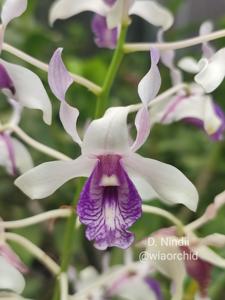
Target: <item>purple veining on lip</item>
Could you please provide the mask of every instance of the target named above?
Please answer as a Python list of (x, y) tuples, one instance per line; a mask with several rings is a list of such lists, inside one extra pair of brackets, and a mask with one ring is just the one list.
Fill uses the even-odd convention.
[(14, 149), (13, 147), (11, 138), (9, 134), (5, 133), (1, 133), (0, 136), (4, 142), (7, 148), (8, 154), (11, 164), (11, 172), (14, 177), (17, 173), (16, 163)]
[[(221, 125), (218, 129), (214, 134), (210, 135), (210, 138), (215, 141), (218, 141), (223, 139), (223, 135), (225, 128), (225, 115), (223, 111), (219, 105), (214, 103), (213, 102), (214, 107), (214, 111), (221, 121)], [(204, 125), (203, 121), (197, 118), (193, 118), (189, 117), (190, 118), (184, 118), (183, 121), (184, 121), (195, 126), (204, 130)]]
[(163, 300), (163, 297), (159, 282), (156, 280), (152, 278), (148, 277), (147, 277), (144, 279), (147, 284), (152, 291), (153, 291), (155, 295), (157, 300)]
[(86, 182), (80, 197), (77, 210), (81, 223), (87, 226), (86, 231), (86, 236), (88, 240), (94, 240), (96, 248), (103, 250), (109, 247), (116, 246), (125, 249), (130, 246), (134, 239), (134, 234), (127, 230), (141, 215), (141, 199), (134, 185), (121, 164), (121, 157), (117, 155), (105, 155), (98, 158), (98, 162), (90, 177)]
[(109, 29), (107, 27), (106, 18), (102, 16), (95, 14), (92, 20), (91, 28), (92, 26), (92, 32), (94, 33), (95, 37), (95, 42), (98, 47), (102, 48), (106, 48), (113, 49), (116, 47), (117, 41), (118, 32), (117, 28)]
[(13, 93), (11, 94), (15, 94), (15, 88), (13, 82), (10, 77), (7, 71), (3, 65), (1, 63), (0, 65), (0, 89), (8, 89)]
[(199, 285), (199, 289), (202, 297), (206, 297), (207, 296), (207, 292), (210, 281), (212, 265), (209, 263), (205, 261), (200, 258), (194, 259), (192, 259), (192, 251), (189, 247), (185, 246), (181, 246), (180, 248), (182, 252), (189, 255), (188, 259), (185, 259), (185, 263), (186, 269), (188, 274), (197, 281)]

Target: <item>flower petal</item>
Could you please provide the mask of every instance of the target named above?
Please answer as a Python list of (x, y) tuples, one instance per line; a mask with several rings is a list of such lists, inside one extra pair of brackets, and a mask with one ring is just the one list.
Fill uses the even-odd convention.
[(221, 268), (225, 268), (225, 259), (220, 256), (208, 247), (203, 245), (204, 246), (195, 247), (194, 250), (201, 259), (213, 265)]
[(170, 70), (170, 75), (173, 86), (174, 85), (180, 84), (183, 80), (181, 71), (176, 67), (174, 63), (175, 57), (175, 51), (173, 50), (167, 50), (165, 51), (161, 51), (160, 54), (161, 60), (164, 65)]
[(186, 72), (195, 74), (199, 72), (199, 65), (197, 61), (197, 60), (192, 57), (188, 57), (190, 56), (186, 57), (185, 57), (179, 60), (178, 65), (179, 68)]
[(49, 21), (50, 19), (50, 24), (52, 24), (58, 19), (66, 19), (72, 16), (80, 13), (86, 11), (91, 11), (101, 15), (106, 15), (107, 9), (108, 11), (108, 6), (101, 0), (87, 0), (83, 1), (77, 0), (59, 0), (54, 2), (50, 10)]
[(11, 20), (18, 17), (24, 13), (27, 7), (27, 0), (6, 0), (3, 5), (2, 7), (1, 16), (2, 23), (5, 28)]
[(137, 154), (132, 154), (129, 156), (124, 158), (123, 162), (126, 167), (145, 179), (153, 188), (159, 196), (159, 198), (169, 204), (176, 204), (181, 203), (185, 205), (190, 209), (194, 211), (196, 210), (198, 201), (198, 194), (196, 189), (192, 183), (176, 168), (172, 166), (155, 160), (144, 158)]
[(195, 81), (202, 86), (207, 93), (210, 93), (216, 89), (222, 82), (224, 78), (225, 74), (225, 48), (222, 48), (213, 55), (209, 60), (205, 59), (202, 59), (199, 61), (200, 71), (195, 77)]
[(6, 290), (14, 292), (20, 294), (24, 290), (25, 286), (25, 281), (22, 275), (19, 271), (9, 264), (3, 256), (0, 256), (0, 290)]
[(12, 138), (12, 142), (15, 155), (15, 160), (17, 171), (18, 169), (20, 173), (23, 173), (29, 170), (33, 167), (33, 161), (31, 156), (28, 150), (27, 149), (21, 142), (14, 138)]
[(49, 64), (48, 79), (49, 84), (51, 89), (55, 96), (59, 99), (61, 103), (60, 108), (60, 119), (66, 132), (71, 136), (74, 141), (80, 145), (81, 144), (81, 140), (78, 134), (76, 129), (76, 125), (79, 114), (79, 112), (77, 108), (71, 106), (66, 102), (65, 97), (66, 93), (68, 89), (74, 81), (72, 77), (67, 70), (62, 60), (62, 48), (58, 48), (54, 53), (51, 59)]
[(129, 111), (129, 107), (114, 107), (107, 110), (102, 118), (92, 121), (87, 130), (84, 137), (82, 147), (82, 153), (86, 155), (96, 156), (106, 154), (121, 154), (126, 153), (130, 151), (129, 138), (127, 123), (127, 116)]
[(53, 193), (61, 186), (66, 182), (74, 178), (79, 177), (86, 177), (90, 174), (93, 169), (95, 164), (95, 160), (88, 159), (81, 156), (75, 160), (67, 161), (55, 161), (44, 163), (34, 168), (23, 174), (23, 175), (16, 179), (15, 184), (18, 187), (27, 195), (32, 199), (39, 199), (47, 197)]
[(161, 26), (163, 30), (167, 30), (168, 29), (172, 26), (173, 22), (173, 17), (170, 11), (161, 5), (153, 1), (145, 0), (141, 1), (135, 1), (129, 12), (130, 15), (134, 14), (139, 16), (144, 19), (151, 24), (155, 26)]
[(151, 67), (147, 74), (143, 77), (139, 83), (138, 88), (138, 92), (139, 96), (144, 104), (146, 105), (153, 99), (154, 99), (158, 92), (160, 88), (161, 84), (161, 78), (159, 70), (157, 65), (159, 61), (160, 55), (158, 50), (156, 49), (152, 49), (150, 53), (151, 55)]
[[(116, 246), (124, 249), (128, 248), (134, 239), (134, 235), (127, 230), (141, 215), (141, 200), (133, 184), (120, 164), (120, 156), (109, 155), (99, 158), (98, 163), (89, 179), (87, 181), (82, 191), (78, 205), (77, 210), (81, 223), (87, 225), (86, 233), (87, 239), (95, 241), (95, 247), (101, 250), (111, 247)], [(106, 176), (109, 178), (115, 178), (116, 182), (108, 185), (104, 184), (103, 178)]]
[(18, 101), (22, 105), (29, 108), (36, 109), (40, 109), (43, 113), (43, 118), (46, 124), (51, 124), (52, 110), (52, 106), (45, 89), (39, 77), (34, 73), (24, 67), (14, 64), (9, 63), (1, 59), (0, 60), (0, 64), (2, 64), (6, 70), (10, 77), (12, 81), (15, 88), (15, 94), (7, 93), (7, 97), (8, 96)]
[(1, 63), (0, 65), (0, 89), (8, 89), (13, 94), (15, 94), (15, 88), (11, 78), (10, 77), (5, 68)]
[[(210, 21), (206, 21), (200, 25), (199, 34), (200, 36), (210, 34), (213, 30), (213, 23)], [(215, 52), (213, 47), (208, 43), (210, 42), (205, 42), (202, 44), (202, 48), (203, 56), (209, 59)]]
[(92, 21), (91, 28), (92, 26), (92, 31), (95, 35), (95, 42), (98, 47), (102, 48), (106, 48), (113, 49), (116, 47), (118, 34), (118, 29), (116, 28), (109, 29), (107, 26), (106, 19), (104, 16), (98, 15), (96, 14), (93, 19)]
[(134, 153), (135, 152), (144, 144), (148, 137), (150, 132), (150, 118), (148, 108), (147, 108), (144, 106), (137, 112), (135, 120), (135, 124), (137, 132), (136, 140), (135, 141), (131, 147), (131, 149)]

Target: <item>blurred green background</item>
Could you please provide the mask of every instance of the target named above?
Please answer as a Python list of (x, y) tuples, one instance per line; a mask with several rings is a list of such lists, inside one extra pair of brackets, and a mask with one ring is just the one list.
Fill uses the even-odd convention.
[[(10, 44), (36, 57), (44, 62), (48, 62), (56, 47), (64, 47), (63, 58), (69, 70), (79, 74), (101, 85), (104, 79), (113, 52), (106, 49), (98, 49), (94, 44), (90, 26), (92, 15), (88, 13), (80, 15), (65, 21), (57, 21), (52, 29), (48, 24), (48, 10), (52, 1), (45, 1), (31, 0), (27, 12), (8, 27), (5, 40)], [(148, 157), (154, 158), (174, 165), (184, 172), (196, 185), (200, 194), (200, 201), (197, 213), (192, 213), (180, 205), (170, 208), (154, 200), (153, 204), (175, 213), (185, 223), (197, 218), (216, 195), (225, 189), (225, 142), (212, 142), (205, 133), (192, 126), (180, 122), (168, 126), (158, 125), (153, 129), (147, 143), (142, 148), (140, 153)], [(70, 205), (76, 191), (75, 180), (67, 183), (51, 197), (38, 201), (31, 201), (13, 185), (14, 178), (7, 175), (1, 167), (0, 172), (0, 215), (5, 220), (14, 220), (30, 216), (40, 212), (60, 207), (64, 205)], [(4, 51), (2, 57), (12, 62), (27, 66), (41, 77), (52, 101), (54, 112), (53, 123), (50, 128), (43, 123), (40, 112), (24, 109), (21, 126), (29, 135), (41, 142), (61, 151), (74, 158), (78, 156), (79, 149), (64, 132), (58, 118), (59, 103), (50, 92), (47, 82), (47, 77), (45, 73), (23, 62)], [(149, 53), (135, 53), (126, 56), (121, 66), (110, 97), (110, 105), (125, 105), (139, 102), (136, 85), (149, 68)], [(36, 299), (50, 300), (54, 286), (54, 280), (42, 265), (22, 249), (13, 244), (13, 247), (30, 268), (30, 273), (27, 277), (27, 285), (24, 295)], [(51, 257), (58, 261), (62, 250), (62, 237), (64, 233), (65, 221), (58, 221), (54, 224), (44, 224), (15, 231), (25, 236), (47, 252)], [(96, 98), (84, 88), (74, 84), (70, 89), (67, 97), (69, 102), (80, 109), (79, 130), (82, 136), (84, 126), (93, 116)], [(81, 229), (76, 233), (72, 263), (78, 271), (91, 264), (100, 269), (101, 252), (94, 250), (84, 238), (84, 233)], [(171, 41), (197, 35), (199, 27), (204, 18), (182, 23), (182, 19), (179, 13), (183, 4), (190, 1), (172, 0), (166, 0), (166, 5), (180, 21), (166, 35), (166, 39)], [(164, 219), (150, 215), (144, 215), (132, 228), (138, 240), (150, 234), (155, 230), (170, 225)], [(137, 18), (133, 18), (133, 22), (129, 30), (128, 41), (154, 41), (156, 32), (154, 28)], [(219, 300), (224, 299), (225, 289), (225, 274), (223, 270), (214, 269), (210, 291), (213, 300)], [(200, 235), (217, 232), (225, 233), (224, 208), (216, 219), (200, 230)], [(177, 51), (177, 58), (187, 54), (199, 59), (201, 55), (200, 46)], [(225, 110), (225, 83), (214, 94), (214, 98)], [(161, 73), (163, 80), (161, 91), (167, 89), (171, 84), (168, 71), (160, 64)], [(36, 164), (52, 159), (28, 147)], [(2, 120), (9, 113), (9, 107), (1, 94), (0, 103), (0, 115)], [(212, 17), (216, 28), (225, 28), (225, 14), (219, 17), (216, 12)], [(118, 249), (111, 249), (112, 263), (121, 263), (123, 258), (122, 251)], [(162, 277), (157, 276), (163, 284), (165, 299), (169, 299), (169, 281)], [(221, 39), (213, 43), (217, 48), (224, 47), (225, 39)], [(210, 16), (210, 8), (205, 8), (206, 17)], [(193, 78), (186, 75), (185, 80), (189, 81)], [(219, 252), (225, 257), (225, 249)]]

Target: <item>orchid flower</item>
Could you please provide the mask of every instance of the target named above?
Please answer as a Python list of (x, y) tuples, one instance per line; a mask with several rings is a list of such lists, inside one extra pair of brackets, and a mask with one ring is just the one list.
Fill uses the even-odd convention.
[[(111, 299), (117, 296), (128, 300), (142, 300), (146, 299), (153, 300), (162, 300), (162, 295), (159, 283), (155, 280), (150, 277), (151, 272), (147, 266), (143, 264), (139, 263), (132, 263), (132, 272), (123, 270), (124, 266), (115, 265), (109, 268), (107, 272), (100, 274), (92, 267), (88, 267), (81, 271), (77, 280), (77, 289), (78, 293), (84, 291), (86, 287), (90, 286), (90, 285), (94, 286), (100, 279), (104, 279), (104, 277), (110, 276), (110, 281), (105, 282), (104, 286), (93, 288), (88, 295), (88, 299), (94, 300), (98, 300)], [(70, 299), (72, 300), (74, 296), (70, 296)]]
[(25, 287), (25, 282), (24, 278), (21, 273), (8, 262), (4, 257), (0, 255), (0, 299), (8, 300), (26, 300), (19, 295), (23, 292), (23, 291)]
[(66, 182), (77, 177), (88, 177), (81, 193), (77, 208), (77, 212), (81, 222), (87, 226), (86, 237), (90, 240), (94, 240), (97, 248), (102, 250), (112, 246), (126, 248), (130, 246), (134, 239), (134, 234), (127, 230), (141, 215), (141, 200), (144, 187), (145, 197), (147, 188), (147, 199), (156, 197), (170, 204), (182, 203), (192, 210), (196, 210), (198, 199), (198, 194), (192, 183), (176, 168), (158, 161), (143, 157), (133, 152), (139, 149), (145, 140), (146, 134), (139, 130), (145, 130), (143, 126), (137, 126), (137, 139), (134, 143), (135, 147), (130, 146), (127, 119), (130, 107), (119, 107), (109, 108), (102, 118), (92, 121), (86, 131), (82, 143), (75, 128), (78, 115), (77, 110), (66, 103), (65, 94), (72, 81), (69, 74), (66, 70), (61, 58), (61, 48), (54, 53), (49, 66), (49, 81), (52, 91), (61, 102), (60, 117), (64, 127), (74, 140), (81, 145), (81, 156), (74, 160), (68, 161), (56, 161), (44, 163), (27, 172), (16, 180), (15, 184), (32, 199), (45, 198), (53, 193)]
[[(225, 203), (225, 191), (216, 197), (214, 203), (210, 204), (203, 215), (198, 219), (192, 223), (188, 224), (184, 228), (185, 235), (181, 237), (177, 237), (175, 228), (171, 227), (162, 229), (152, 234), (148, 245), (147, 239), (141, 243), (146, 245), (151, 263), (159, 272), (172, 279), (173, 283), (172, 292), (173, 296), (172, 300), (181, 300), (183, 293), (183, 284), (187, 274), (197, 282), (199, 287), (199, 293), (196, 295), (197, 299), (202, 300), (208, 299), (207, 294), (208, 287), (210, 283), (210, 276), (213, 266), (225, 268), (225, 259), (221, 257), (207, 246), (211, 246), (220, 248), (225, 246), (225, 235), (215, 233), (199, 239), (194, 232), (194, 231), (204, 224), (215, 218), (216, 215), (220, 209)], [(160, 259), (164, 255), (165, 257), (169, 255), (174, 259)], [(169, 241), (167, 245), (162, 239)], [(150, 259), (157, 256), (159, 259)]]
[[(49, 99), (46, 91), (41, 81), (37, 75), (31, 71), (24, 67), (14, 64), (9, 63), (2, 59), (0, 59), (0, 88), (7, 97), (15, 100), (23, 106), (33, 109), (40, 109), (43, 113), (43, 118), (46, 124), (50, 124), (52, 115), (51, 103)], [(1, 14), (2, 26), (4, 32), (6, 27), (10, 21), (19, 16), (26, 10), (27, 4), (27, 0), (6, 0), (2, 8)], [(1, 42), (3, 42), (3, 36)]]
[(169, 29), (173, 23), (173, 15), (166, 9), (154, 1), (144, 0), (84, 0), (86, 1), (78, 0), (57, 0), (50, 9), (50, 23), (53, 24), (58, 19), (65, 19), (85, 11), (91, 11), (98, 15), (94, 19), (92, 23), (92, 30), (96, 36), (95, 40), (98, 46), (103, 47), (114, 48), (116, 44), (116, 39), (121, 26), (124, 23), (129, 23), (129, 15), (137, 15), (153, 25), (161, 27), (162, 31)]
[[(196, 74), (195, 79), (196, 83), (202, 86), (206, 93), (210, 93), (214, 91), (222, 82), (225, 76), (225, 48), (222, 48), (216, 52), (207, 42), (202, 45), (203, 54), (202, 58), (198, 61), (191, 57), (186, 57), (180, 60), (178, 66), (182, 69), (188, 72)], [(200, 30), (200, 35), (206, 34), (211, 32), (213, 27), (210, 22), (206, 22), (201, 25)]]
[[(12, 129), (7, 129), (3, 131), (1, 129), (1, 122), (0, 124), (0, 166), (3, 166), (9, 174), (15, 176), (18, 172), (23, 173), (33, 167), (33, 162), (31, 156), (25, 146), (17, 139), (11, 136), (12, 134)], [(18, 124), (20, 120), (21, 116), (21, 105), (12, 99), (8, 100), (13, 110), (13, 112), (7, 125), (14, 127), (13, 126)]]

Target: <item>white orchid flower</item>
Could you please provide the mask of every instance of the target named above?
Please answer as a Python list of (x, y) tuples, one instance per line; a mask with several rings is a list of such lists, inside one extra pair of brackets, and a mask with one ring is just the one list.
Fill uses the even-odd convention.
[(172, 26), (173, 22), (173, 17), (171, 13), (165, 8), (156, 2), (148, 0), (117, 0), (113, 5), (109, 5), (107, 0), (57, 0), (52, 6), (50, 10), (50, 23), (52, 24), (58, 19), (66, 19), (72, 16), (80, 13), (86, 11), (90, 11), (102, 16), (106, 17), (107, 24), (109, 29), (113, 28), (118, 27), (124, 22), (128, 22), (128, 15), (137, 15), (155, 26), (159, 26), (164, 30), (166, 30)]
[(105, 249), (109, 246), (117, 246), (125, 249), (134, 241), (134, 235), (127, 230), (141, 215), (142, 186), (147, 187), (148, 199), (156, 197), (170, 204), (182, 203), (192, 210), (196, 210), (198, 199), (198, 194), (192, 183), (176, 168), (167, 164), (140, 156), (134, 152), (141, 147), (146, 138), (146, 134), (140, 131), (145, 131), (146, 127), (138, 122), (137, 131), (137, 139), (134, 143), (135, 147), (130, 146), (127, 119), (130, 107), (116, 107), (108, 109), (102, 118), (92, 121), (86, 131), (82, 142), (75, 128), (79, 111), (66, 103), (65, 94), (72, 81), (69, 74), (66, 70), (61, 58), (61, 49), (57, 49), (53, 56), (49, 68), (49, 82), (53, 92), (61, 102), (60, 117), (65, 129), (81, 147), (81, 156), (74, 160), (68, 161), (56, 161), (44, 163), (27, 172), (16, 180), (15, 184), (32, 199), (38, 199), (47, 197), (53, 193), (66, 182), (77, 177), (89, 177), (80, 196), (77, 211), (81, 222), (87, 226), (86, 237), (90, 240), (95, 240), (95, 246), (100, 249)]

